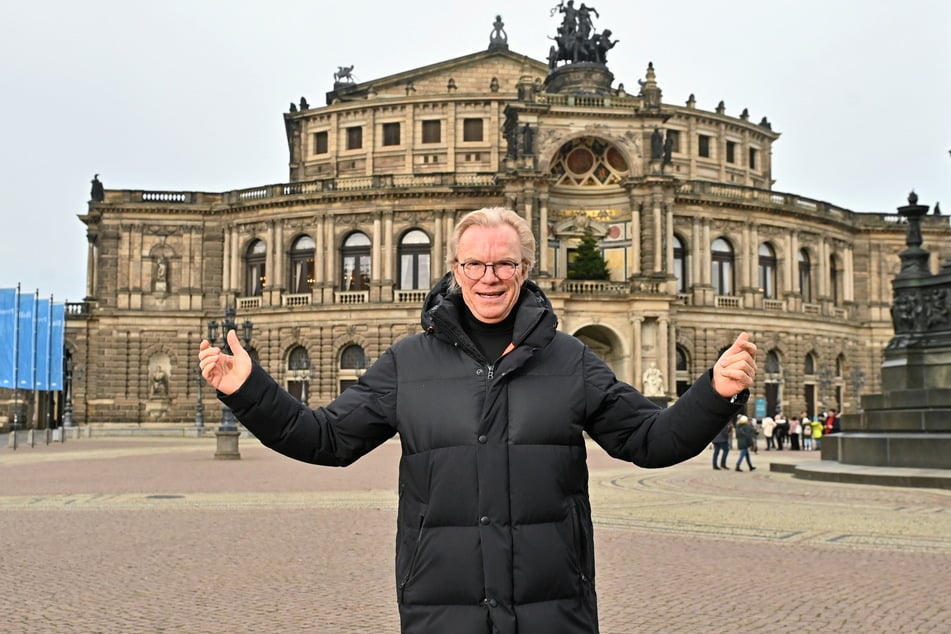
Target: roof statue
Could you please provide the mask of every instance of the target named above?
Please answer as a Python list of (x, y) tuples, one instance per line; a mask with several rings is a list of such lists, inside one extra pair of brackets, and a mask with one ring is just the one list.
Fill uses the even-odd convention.
[(605, 65), (607, 52), (619, 41), (611, 39), (613, 33), (608, 28), (599, 33), (595, 30), (592, 15), (600, 18), (598, 11), (592, 6), (582, 3), (576, 9), (573, 0), (562, 1), (550, 10), (551, 17), (558, 13), (563, 16), (554, 38), (555, 44), (551, 46), (549, 54), (549, 68), (554, 69), (559, 61), (570, 63), (586, 62)]
[(497, 15), (493, 26), (493, 30), (490, 36), (489, 50), (501, 49), (508, 50), (507, 35), (504, 29), (504, 24), (502, 20), (501, 15)]
[(352, 76), (353, 65), (348, 66), (338, 66), (338, 70), (334, 74), (334, 81), (335, 85), (342, 83), (353, 84), (354, 80)]

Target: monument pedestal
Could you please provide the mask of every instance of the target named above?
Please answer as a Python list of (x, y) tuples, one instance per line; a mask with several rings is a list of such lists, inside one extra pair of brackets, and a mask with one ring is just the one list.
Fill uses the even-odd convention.
[(951, 469), (951, 346), (932, 348), (904, 348), (886, 351), (882, 371), (882, 385), (890, 389), (879, 394), (866, 394), (861, 397), (863, 411), (842, 415), (840, 421), (841, 432), (823, 437), (821, 453), (823, 459), (847, 464), (896, 467)]
[[(899, 215), (908, 220), (907, 248), (900, 253), (903, 268), (892, 282), (893, 292), (892, 318), (895, 334), (884, 351), (881, 372), (882, 393), (861, 395), (862, 411), (842, 415), (839, 421), (841, 432), (821, 437), (821, 454), (825, 467), (803, 476), (815, 479), (837, 479), (851, 469), (850, 477), (859, 478), (856, 472), (877, 467), (875, 479), (859, 480), (877, 484), (892, 482), (899, 485), (944, 486), (951, 484), (947, 470), (951, 470), (951, 258), (945, 263), (938, 274), (931, 274), (928, 251), (922, 248), (921, 221), (929, 207), (917, 204), (917, 196), (912, 192), (907, 206), (898, 208)], [(928, 478), (912, 478), (909, 472), (929, 471)]]
[(240, 431), (224, 431), (216, 430), (217, 449), (214, 458), (232, 460), (241, 458), (239, 450), (239, 445)]

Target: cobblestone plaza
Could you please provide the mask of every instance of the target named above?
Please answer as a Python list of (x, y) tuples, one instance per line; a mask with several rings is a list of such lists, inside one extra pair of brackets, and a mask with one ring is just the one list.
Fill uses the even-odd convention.
[[(393, 570), (398, 443), (389, 442), (348, 469), (317, 468), (283, 458), (250, 439), (241, 440), (241, 461), (214, 460), (214, 438), (90, 438), (0, 452), (0, 579), (5, 580), (4, 630), (14, 632), (265, 632), (398, 633)], [(610, 459), (593, 444), (589, 449), (590, 483), (596, 534), (601, 631), (607, 634), (638, 632), (951, 632), (951, 601), (945, 587), (951, 560), (951, 492), (940, 490), (814, 482), (769, 469), (770, 462), (818, 460), (818, 452), (763, 452), (753, 456), (756, 472), (713, 471), (708, 452), (677, 467), (655, 471), (638, 469)]]

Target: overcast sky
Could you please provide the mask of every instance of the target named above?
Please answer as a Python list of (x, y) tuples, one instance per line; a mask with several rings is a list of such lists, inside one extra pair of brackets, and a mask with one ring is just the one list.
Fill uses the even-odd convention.
[[(559, 20), (553, 1), (417, 2), (286, 0), (164, 0), (150, 3), (121, 0), (54, 0), (42, 3), (4, 2), (0, 33), (0, 186), (5, 237), (0, 254), (0, 288), (16, 286), (61, 300), (80, 301), (85, 293), (86, 237), (77, 215), (85, 213), (92, 175), (97, 172), (107, 189), (224, 191), (287, 181), (287, 149), (282, 114), (304, 95), (312, 105), (323, 105), (337, 66), (354, 65), (353, 78), (362, 82), (486, 49), (496, 13), (502, 16), (511, 50), (544, 61)], [(652, 60), (665, 103), (682, 105), (693, 92), (699, 109), (712, 111), (722, 99), (730, 116), (748, 108), (752, 122), (766, 116), (781, 137), (773, 146), (774, 188), (860, 211), (893, 212), (914, 188), (924, 205), (942, 201), (946, 215), (951, 213), (951, 8), (949, 0), (742, 0), (655, 2), (594, 0), (596, 31), (611, 29), (619, 43), (608, 55), (609, 70), (632, 93)]]

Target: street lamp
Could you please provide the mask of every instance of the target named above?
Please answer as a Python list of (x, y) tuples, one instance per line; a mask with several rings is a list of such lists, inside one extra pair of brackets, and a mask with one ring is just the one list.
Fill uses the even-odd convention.
[(197, 396), (195, 418), (195, 425), (196, 429), (200, 430), (204, 428), (203, 398), (202, 397), (202, 384), (204, 380), (201, 373), (200, 365), (194, 367), (194, 370), (196, 375), (197, 385)]
[[(222, 342), (221, 348), (224, 353), (231, 355), (232, 353), (227, 341), (227, 335), (229, 331), (237, 329), (236, 316), (236, 309), (230, 305), (226, 310), (224, 319), (220, 324), (214, 320), (208, 322), (208, 341), (214, 346), (218, 336), (220, 326)], [(238, 431), (233, 412), (227, 405), (222, 405), (222, 418), (219, 431), (230, 432)], [(250, 345), (253, 329), (253, 324), (250, 319), (245, 319), (242, 326), (240, 335), (246, 347)]]
[[(65, 400), (63, 416), (63, 424), (64, 428), (74, 426), (74, 422), (72, 416), (72, 391), (73, 369), (73, 360), (71, 355), (67, 354), (65, 358), (65, 377), (64, 394)], [(65, 437), (65, 429), (63, 433)]]

